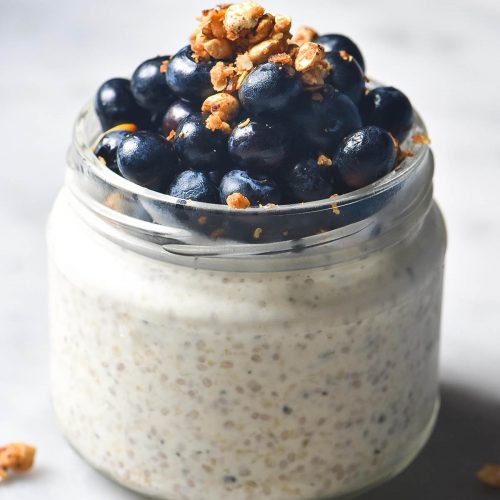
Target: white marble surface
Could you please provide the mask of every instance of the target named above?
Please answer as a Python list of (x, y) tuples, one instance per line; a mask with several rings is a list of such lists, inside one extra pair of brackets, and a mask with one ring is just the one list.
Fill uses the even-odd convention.
[[(349, 33), (363, 48), (371, 75), (399, 87), (409, 95), (428, 123), (436, 158), (436, 195), (447, 218), (449, 237), (442, 348), (443, 410), (439, 426), (427, 450), (407, 472), (384, 488), (363, 497), (368, 500), (477, 500), (492, 498), (474, 479), (474, 470), (485, 461), (500, 461), (500, 225), (499, 221), (500, 149), (500, 69), (497, 52), (500, 45), (500, 2), (496, 0), (422, 0), (418, 1), (384, 0), (331, 1), (327, 0), (268, 0), (269, 10), (290, 12), (296, 20), (316, 26), (321, 32), (335, 31)], [(48, 338), (47, 333), (44, 225), (51, 202), (62, 182), (65, 152), (69, 143), (72, 121), (80, 106), (107, 77), (129, 74), (142, 59), (179, 48), (197, 12), (208, 4), (204, 1), (172, 2), (165, 0), (127, 1), (0, 0), (0, 225), (2, 229), (0, 271), (0, 441), (25, 440), (39, 446), (37, 465), (31, 476), (0, 485), (0, 500), (89, 500), (139, 499), (96, 474), (75, 455), (59, 434), (50, 407), (47, 374)]]

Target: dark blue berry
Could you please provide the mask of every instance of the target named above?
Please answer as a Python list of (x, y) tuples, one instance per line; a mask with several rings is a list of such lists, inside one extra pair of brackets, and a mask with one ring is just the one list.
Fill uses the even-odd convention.
[(131, 79), (131, 91), (137, 103), (141, 106), (153, 112), (159, 112), (165, 110), (173, 98), (173, 94), (166, 82), (165, 75), (166, 69), (170, 56), (160, 56), (144, 61), (135, 71)]
[(204, 172), (191, 170), (187, 170), (180, 173), (174, 180), (170, 186), (167, 194), (181, 199), (188, 200), (211, 203), (218, 203), (219, 200), (217, 188), (210, 179), (208, 174)]
[(223, 168), (227, 159), (227, 146), (228, 136), (219, 130), (213, 131), (206, 127), (206, 116), (200, 113), (196, 113), (184, 119), (177, 129), (174, 141), (174, 148), (184, 168), (191, 168), (204, 171)]
[(350, 55), (345, 52), (330, 52), (325, 57), (330, 66), (330, 72), (326, 80), (330, 84), (336, 89), (347, 95), (357, 104), (364, 94), (365, 88), (365, 81), (363, 71), (355, 59)]
[(128, 136), (131, 132), (126, 130), (114, 130), (104, 133), (94, 149), (94, 153), (98, 158), (102, 158), (105, 162), (107, 167), (116, 173), (119, 173), (117, 162), (117, 153), (118, 147), (124, 138)]
[(351, 189), (358, 189), (368, 185), (389, 173), (395, 166), (397, 155), (397, 149), (391, 135), (383, 129), (375, 126), (368, 126), (357, 131), (345, 138), (335, 156), (333, 161), (336, 174), (343, 183)]
[(241, 104), (246, 111), (254, 116), (276, 114), (288, 107), (294, 99), (298, 96), (302, 89), (302, 81), (299, 75), (291, 66), (273, 63), (266, 63), (255, 67), (244, 81), (239, 91), (239, 97)]
[(346, 52), (354, 57), (364, 72), (366, 70), (364, 59), (360, 50), (356, 44), (349, 38), (340, 34), (327, 34), (317, 37), (314, 41), (324, 47), (327, 53), (332, 52), (346, 51)]
[(248, 120), (235, 127), (229, 139), (228, 148), (232, 159), (236, 166), (243, 169), (249, 169), (266, 173), (270, 173), (286, 165), (290, 158), (291, 152), (291, 139), (290, 134), (286, 127), (278, 123), (272, 123), (253, 121), (248, 122)]
[(281, 200), (281, 193), (277, 184), (267, 176), (259, 174), (251, 174), (242, 170), (232, 170), (222, 178), (219, 189), (221, 203), (226, 204), (228, 197), (233, 194), (239, 193), (246, 197), (250, 202), (252, 206), (266, 205), (270, 203), (279, 204)]
[(118, 124), (127, 123), (133, 123), (140, 126), (148, 119), (148, 113), (142, 108), (138, 104), (135, 100), (130, 87), (130, 80), (122, 78), (115, 78), (107, 81), (101, 85), (97, 92), (95, 99), (95, 110), (102, 126), (103, 130), (108, 130)]
[(195, 101), (199, 101), (213, 94), (214, 90), (211, 82), (210, 71), (215, 64), (215, 60), (201, 60), (197, 63), (193, 58), (193, 54), (189, 45), (182, 49), (171, 59), (166, 71), (166, 81), (170, 88), (178, 97), (189, 100)]
[(131, 133), (123, 139), (118, 148), (117, 155), (118, 167), (123, 177), (135, 183), (148, 188), (156, 190), (162, 190), (171, 181), (176, 169), (177, 163), (170, 144), (166, 141), (164, 137), (155, 133), (142, 131)]
[(334, 191), (333, 172), (331, 166), (320, 166), (315, 159), (301, 161), (285, 174), (284, 179), (285, 184), (291, 195), (292, 202), (306, 202), (325, 199), (336, 193)]
[(407, 96), (397, 89), (392, 87), (380, 87), (370, 91), (360, 102), (360, 110), (364, 125), (375, 125), (385, 129), (391, 133), (401, 142), (405, 139), (413, 123), (413, 108)]
[(320, 91), (313, 93), (305, 93), (301, 99), (292, 118), (298, 133), (298, 140), (305, 141), (307, 147), (315, 153), (319, 152), (326, 153), (334, 152), (344, 137), (361, 127), (362, 123), (357, 107), (350, 98), (330, 86), (326, 86)]
[(163, 118), (162, 131), (165, 136), (168, 136), (173, 129), (175, 131), (183, 120), (192, 114), (199, 112), (199, 107), (189, 102), (181, 100), (177, 100), (168, 108)]

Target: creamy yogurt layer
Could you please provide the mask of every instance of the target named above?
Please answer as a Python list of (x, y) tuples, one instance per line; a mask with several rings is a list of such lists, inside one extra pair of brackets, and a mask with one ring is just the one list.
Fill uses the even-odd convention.
[(363, 489), (394, 474), (409, 462), (427, 439), (436, 413), (438, 350), (441, 299), (444, 226), (438, 210), (434, 205), (418, 230), (400, 241), (363, 257), (320, 268), (286, 272), (227, 272), (198, 269), (149, 258), (119, 246), (99, 235), (79, 218), (63, 190), (55, 206), (49, 226), (52, 351), (52, 387), (55, 410), (68, 439), (92, 465), (132, 489), (169, 500), (285, 500), (331, 498)]

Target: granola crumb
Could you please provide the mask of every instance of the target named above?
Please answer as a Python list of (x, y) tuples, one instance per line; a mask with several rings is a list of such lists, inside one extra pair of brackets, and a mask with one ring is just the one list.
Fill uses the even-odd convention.
[(305, 42), (299, 49), (295, 62), (295, 69), (299, 72), (304, 72), (309, 70), (318, 65), (324, 58), (325, 53), (325, 49), (321, 46), (315, 43), (311, 42)]
[(100, 156), (96, 157), (98, 158), (99, 163), (106, 167), (107, 165), (107, 163), (104, 157)]
[(269, 61), (274, 63), (288, 65), (293, 66), (294, 63), (292, 58), (290, 54), (284, 53), (279, 53), (274, 55), (273, 55), (268, 59)]
[(215, 90), (219, 92), (225, 90), (228, 84), (229, 79), (236, 74), (235, 69), (233, 65), (227, 65), (223, 62), (219, 60), (210, 71), (211, 81), (212, 85)]
[(251, 205), (250, 201), (245, 196), (240, 193), (233, 193), (227, 197), (226, 202), (229, 207), (237, 209), (246, 209), (250, 207)]
[(348, 52), (344, 50), (340, 50), (342, 51), (339, 51), (339, 54), (342, 59), (350, 62), (353, 61), (353, 56), (348, 53)]
[(167, 141), (169, 142), (173, 140), (176, 136), (176, 132), (175, 130), (171, 130), (169, 134), (166, 138)]
[(253, 234), (253, 238), (256, 239), (260, 239), (261, 235), (262, 235), (263, 229), (259, 227), (257, 228), (256, 228)]
[(232, 130), (230, 125), (226, 122), (222, 120), (220, 116), (216, 114), (211, 114), (206, 120), (206, 128), (212, 131), (216, 131), (218, 130), (224, 132), (222, 133), (230, 134)]
[(165, 74), (167, 70), (169, 62), (170, 62), (169, 59), (163, 60), (160, 66), (160, 73)]
[(250, 125), (251, 120), (252, 119), (248, 118), (247, 119), (239, 124), (238, 123), (238, 128), (243, 128), (247, 126), (249, 123)]
[(477, 473), (477, 477), (481, 483), (491, 488), (500, 489), (500, 464), (485, 464)]
[(206, 224), (208, 219), (207, 216), (199, 216), (197, 220), (199, 225), (204, 225)]
[(313, 28), (306, 26), (300, 26), (292, 39), (293, 43), (300, 46), (307, 42), (311, 42), (319, 35)]
[(424, 134), (416, 134), (412, 136), (412, 142), (415, 144), (431, 144), (431, 141), (428, 135)]
[(324, 100), (324, 98), (322, 94), (318, 92), (314, 92), (311, 96), (311, 99), (314, 101), (319, 102), (323, 102)]
[(236, 117), (240, 109), (240, 105), (238, 99), (228, 93), (223, 92), (221, 93), (215, 94), (209, 97), (203, 102), (201, 110), (218, 116), (223, 121), (227, 122)]
[(210, 237), (213, 239), (217, 240), (218, 239), (224, 235), (224, 229), (222, 228), (218, 228), (216, 229), (210, 233)]
[(226, 10), (223, 23), (226, 31), (226, 35), (229, 40), (237, 40), (243, 31), (252, 29), (256, 27), (260, 19), (265, 13), (264, 7), (253, 1), (248, 1), (229, 6)]
[(25, 472), (32, 468), (36, 451), (35, 447), (22, 443), (13, 443), (0, 448), (0, 481), (7, 479), (9, 470), (16, 472)]
[(329, 167), (333, 165), (333, 161), (327, 156), (323, 154), (320, 154), (317, 160), (317, 164), (320, 166), (327, 167)]
[(122, 200), (122, 198), (119, 192), (115, 191), (114, 191), (107, 196), (104, 202), (104, 205), (109, 208), (115, 210), (119, 209), (119, 205)]
[(248, 51), (248, 55), (254, 65), (262, 64), (268, 60), (271, 56), (283, 51), (284, 45), (282, 40), (268, 39), (270, 40), (265, 40), (254, 46)]
[(236, 69), (241, 72), (253, 70), (253, 64), (247, 52), (244, 53), (237, 56), (235, 64), (236, 64)]
[[(334, 202), (331, 204), (332, 212), (336, 215), (340, 215), (340, 211), (336, 202)], [(334, 199), (338, 197), (338, 194), (334, 194), (330, 196), (330, 199)]]

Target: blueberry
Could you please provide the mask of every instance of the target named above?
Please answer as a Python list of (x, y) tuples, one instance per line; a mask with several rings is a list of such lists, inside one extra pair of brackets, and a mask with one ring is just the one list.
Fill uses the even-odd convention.
[(167, 192), (170, 195), (181, 199), (204, 202), (211, 203), (218, 203), (218, 192), (216, 187), (212, 182), (208, 174), (204, 172), (191, 170), (187, 170), (182, 172), (175, 178)]
[(169, 62), (170, 56), (157, 56), (159, 57), (147, 60), (138, 67), (133, 74), (130, 87), (133, 95), (137, 103), (141, 106), (153, 112), (158, 112), (166, 109), (173, 97), (173, 93), (167, 84), (165, 79), (166, 65)]
[(311, 159), (301, 161), (285, 174), (284, 179), (285, 184), (292, 196), (292, 201), (297, 202), (306, 202), (325, 199), (334, 194), (333, 177), (332, 167), (322, 166), (318, 165), (317, 160)]
[(133, 96), (130, 86), (130, 80), (122, 78), (115, 78), (104, 82), (98, 90), (95, 99), (95, 110), (102, 126), (103, 130), (107, 130), (118, 124), (125, 123), (133, 123), (141, 126), (148, 118), (148, 113), (138, 105)]
[(330, 86), (326, 86), (321, 90), (313, 94), (307, 93), (302, 97), (292, 118), (298, 133), (298, 140), (305, 141), (306, 145), (313, 152), (329, 153), (334, 152), (344, 137), (362, 126), (361, 119), (357, 108), (350, 98)]
[(239, 91), (239, 97), (241, 104), (245, 110), (254, 116), (269, 114), (275, 114), (285, 109), (298, 96), (302, 89), (302, 81), (299, 75), (291, 66), (272, 63), (266, 63), (255, 67), (244, 81)]
[(201, 60), (197, 63), (193, 58), (193, 54), (189, 45), (182, 49), (171, 59), (166, 71), (166, 81), (171, 90), (179, 97), (193, 101), (199, 101), (213, 94), (214, 90), (211, 82), (210, 71), (216, 62), (212, 60)]
[(270, 203), (278, 204), (281, 200), (281, 193), (277, 184), (267, 176), (259, 174), (251, 174), (242, 170), (231, 170), (222, 178), (219, 189), (221, 203), (226, 204), (228, 197), (235, 193), (239, 193), (246, 197), (250, 202), (252, 206), (266, 205)]
[(173, 177), (177, 164), (170, 143), (168, 143), (162, 135), (150, 132), (142, 131), (130, 134), (122, 140), (118, 148), (117, 155), (118, 167), (123, 177), (135, 183), (148, 188), (156, 190), (162, 190), (165, 186)]
[(226, 162), (227, 156), (227, 144), (228, 136), (219, 130), (213, 131), (206, 127), (206, 116), (200, 113), (196, 113), (186, 118), (182, 121), (177, 129), (174, 141), (174, 148), (181, 161), (182, 166), (186, 168), (192, 168), (205, 171), (223, 168)]
[(94, 153), (98, 158), (102, 158), (105, 162), (107, 167), (116, 173), (119, 173), (117, 162), (117, 153), (118, 147), (122, 140), (130, 134), (130, 131), (124, 130), (111, 130), (102, 135), (94, 149)]
[(374, 89), (364, 96), (360, 103), (360, 110), (364, 125), (375, 125), (383, 128), (390, 132), (401, 142), (405, 139), (413, 123), (413, 108), (407, 96), (397, 89), (392, 87), (380, 87)]
[(364, 94), (365, 86), (364, 73), (357, 61), (350, 55), (345, 52), (330, 52), (325, 57), (331, 68), (331, 70), (326, 81), (336, 89), (346, 94), (357, 104)]
[(395, 144), (390, 134), (383, 129), (375, 126), (368, 126), (357, 131), (345, 138), (335, 156), (333, 161), (336, 173), (342, 182), (351, 189), (358, 189), (364, 187), (388, 174), (395, 167), (397, 153)]
[(162, 131), (165, 136), (168, 136), (171, 131), (177, 129), (181, 121), (187, 117), (199, 111), (199, 107), (193, 104), (186, 101), (181, 100), (177, 100), (168, 108), (163, 118)]
[(291, 150), (291, 137), (286, 127), (278, 123), (272, 123), (252, 121), (247, 120), (234, 128), (229, 140), (228, 146), (230, 155), (237, 167), (270, 173), (286, 165), (290, 158)]
[(327, 53), (334, 52), (345, 51), (354, 57), (364, 72), (366, 70), (364, 59), (360, 50), (356, 44), (349, 38), (340, 34), (328, 34), (317, 37), (314, 41), (324, 47)]

